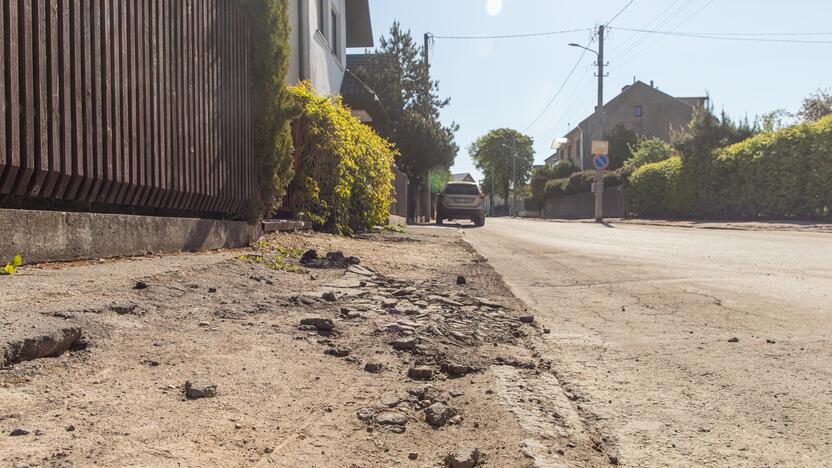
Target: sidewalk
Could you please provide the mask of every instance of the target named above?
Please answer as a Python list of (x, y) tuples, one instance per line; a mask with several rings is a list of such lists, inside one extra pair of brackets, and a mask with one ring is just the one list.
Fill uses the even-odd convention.
[[(523, 454), (524, 433), (500, 393), (495, 372), (506, 366), (539, 366), (529, 345), (542, 332), (517, 318), (525, 311), (490, 266), (465, 243), (457, 231), (413, 228), (405, 232), (372, 234), (352, 239), (311, 233), (271, 234), (258, 249), (29, 266), (10, 277), (0, 277), (0, 353), (10, 357), (0, 376), (0, 465), (184, 465), (239, 466), (255, 464), (289, 466), (439, 466), (455, 450), (474, 448), (493, 466), (531, 466)], [(328, 269), (299, 265), (298, 255), (310, 249), (359, 257), (360, 265), (337, 264)], [(25, 345), (37, 350), (50, 335), (71, 341), (52, 358), (8, 351)], [(288, 251), (291, 272), (266, 267), (282, 267), (272, 256)], [(186, 381), (193, 383), (192, 396), (208, 397), (187, 399)]]

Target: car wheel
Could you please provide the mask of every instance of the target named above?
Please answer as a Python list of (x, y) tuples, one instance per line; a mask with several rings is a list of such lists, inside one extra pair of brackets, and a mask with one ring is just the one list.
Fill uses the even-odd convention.
[(485, 217), (479, 217), (475, 222), (476, 226), (481, 227), (483, 227), (485, 224)]
[(443, 221), (445, 221), (441, 218), (437, 217), (436, 220), (436, 225), (443, 225)]

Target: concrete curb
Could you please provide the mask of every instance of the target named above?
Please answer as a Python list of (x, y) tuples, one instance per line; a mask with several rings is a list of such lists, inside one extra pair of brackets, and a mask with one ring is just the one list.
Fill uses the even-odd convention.
[(22, 255), (26, 264), (57, 261), (66, 261), (144, 255), (148, 253), (170, 253), (243, 247), (262, 236), (262, 225), (249, 225), (245, 222), (216, 220), (70, 212), (0, 209), (0, 262), (8, 262), (16, 255)]

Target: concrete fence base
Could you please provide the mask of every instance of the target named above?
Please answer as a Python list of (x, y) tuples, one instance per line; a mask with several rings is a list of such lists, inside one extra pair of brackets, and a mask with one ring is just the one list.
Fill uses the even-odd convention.
[(263, 228), (259, 225), (249, 225), (244, 222), (201, 219), (139, 216), (129, 215), (0, 209), (0, 262), (9, 262), (16, 255), (21, 255), (26, 263), (48, 262), (144, 255), (148, 253), (169, 253), (243, 247), (260, 237)]

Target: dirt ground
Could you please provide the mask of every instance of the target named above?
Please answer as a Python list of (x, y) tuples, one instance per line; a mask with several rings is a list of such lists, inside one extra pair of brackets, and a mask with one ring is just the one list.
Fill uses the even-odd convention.
[[(526, 312), (488, 263), (467, 245), (456, 230), (413, 229), (406, 233), (379, 233), (351, 239), (315, 234), (274, 234), (256, 249), (24, 267), (13, 277), (0, 277), (0, 346), (5, 346), (6, 365), (0, 372), (0, 466), (238, 466), (261, 465), (325, 467), (444, 466), (449, 452), (476, 447), (482, 466), (599, 466), (615, 461), (615, 443), (589, 431), (576, 437), (569, 417), (575, 404), (557, 385), (556, 371), (535, 349), (548, 330), (519, 320)], [(296, 268), (299, 253), (310, 249), (359, 257), (361, 264), (284, 271), (273, 268)], [(526, 375), (554, 381), (546, 400), (528, 400), (521, 382)], [(61, 347), (60, 339), (75, 341), (70, 349), (58, 356), (19, 362), (43, 343)], [(215, 398), (185, 399), (185, 381), (217, 387)], [(432, 374), (427, 380), (416, 380), (413, 368)]]

